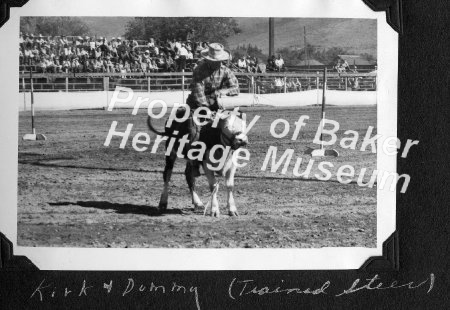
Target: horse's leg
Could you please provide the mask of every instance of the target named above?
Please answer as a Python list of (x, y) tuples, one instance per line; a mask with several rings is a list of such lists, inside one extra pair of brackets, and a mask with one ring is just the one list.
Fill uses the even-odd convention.
[(227, 206), (229, 210), (229, 215), (232, 216), (238, 216), (238, 214), (233, 195), (234, 183), (234, 176), (237, 169), (237, 168), (233, 163), (229, 170), (227, 170), (225, 175), (227, 191)]
[(206, 161), (203, 161), (203, 166), (209, 185), (211, 193), (212, 191), (211, 204), (211, 216), (218, 217), (220, 216), (219, 206), (217, 197), (217, 193), (219, 184), (217, 183), (216, 178), (214, 174), (214, 171), (212, 171), (207, 168)]
[(167, 208), (168, 200), (169, 189), (169, 185), (174, 165), (175, 162), (177, 157), (175, 152), (172, 152), (170, 155), (165, 157), (166, 159), (166, 163), (163, 175), (164, 185), (159, 204), (159, 208), (160, 212), (164, 212)]
[(195, 208), (203, 208), (204, 206), (200, 199), (195, 190), (196, 188), (195, 180), (195, 176), (193, 170), (192, 162), (188, 160), (186, 165), (185, 174), (186, 179), (192, 198), (192, 202)]

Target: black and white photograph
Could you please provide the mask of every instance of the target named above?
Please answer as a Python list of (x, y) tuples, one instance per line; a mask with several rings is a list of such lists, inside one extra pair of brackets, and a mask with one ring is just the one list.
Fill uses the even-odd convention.
[(0, 0), (0, 148), (0, 309), (448, 309), (448, 168), (446, 135), (448, 124), (448, 1), (360, 0), (150, 0)]
[[(16, 70), (17, 81), (17, 178), (16, 241), (18, 250), (47, 266), (55, 263), (58, 268), (69, 268), (90, 260), (96, 268), (119, 265), (130, 255), (133, 262), (145, 260), (144, 269), (184, 268), (217, 269), (240, 268), (320, 268), (326, 257), (340, 257), (335, 268), (348, 268), (360, 265), (369, 257), (380, 252), (382, 243), (395, 229), (395, 188), (407, 191), (410, 176), (395, 171), (395, 155), (406, 157), (418, 142), (397, 140), (396, 135), (396, 33), (387, 25), (383, 13), (375, 13), (362, 3), (353, 1), (357, 11), (333, 11), (320, 15), (313, 3), (298, 16), (281, 9), (274, 15), (262, 9), (254, 16), (242, 16), (230, 8), (219, 15), (211, 8), (206, 8), (199, 14), (174, 12), (163, 6), (141, 5), (149, 14), (133, 9), (124, 10), (122, 15), (99, 15), (96, 8), (80, 8), (69, 13), (65, 10), (23, 10), (18, 18)], [(58, 255), (78, 255), (80, 250), (99, 254), (85, 256), (76, 263), (69, 259), (57, 260)], [(118, 256), (105, 263), (101, 258), (103, 248)], [(249, 262), (255, 253), (267, 256), (268, 261)], [(185, 262), (197, 255), (210, 262)], [(175, 257), (166, 258), (166, 253), (180, 253)], [(234, 255), (248, 258), (238, 262)]]

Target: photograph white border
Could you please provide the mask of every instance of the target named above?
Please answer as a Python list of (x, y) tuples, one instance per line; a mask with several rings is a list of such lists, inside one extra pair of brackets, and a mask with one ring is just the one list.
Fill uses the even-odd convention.
[[(387, 137), (397, 135), (397, 82), (398, 60), (398, 34), (387, 24), (385, 12), (374, 12), (360, 0), (295, 0), (281, 1), (253, 0), (244, 2), (237, 0), (220, 1), (216, 0), (177, 0), (127, 1), (109, 0), (31, 0), (21, 8), (11, 8), (9, 21), (0, 29), (0, 38), (2, 45), (0, 52), (0, 84), (2, 96), (2, 112), (0, 116), (0, 142), (3, 150), (0, 163), (0, 193), (3, 198), (0, 209), (0, 230), (13, 242), (15, 255), (26, 255), (40, 270), (299, 270), (358, 269), (369, 257), (382, 255), (382, 243), (395, 231), (396, 193), (388, 190), (377, 190), (377, 248), (356, 247), (308, 249), (139, 249), (134, 248), (116, 249), (49, 247), (25, 247), (17, 245), (17, 206), (18, 136), (19, 79), (18, 38), (21, 16), (212, 16), (245, 17), (340, 18), (368, 18), (377, 20), (377, 133)], [(377, 170), (396, 172), (396, 157), (377, 152)]]

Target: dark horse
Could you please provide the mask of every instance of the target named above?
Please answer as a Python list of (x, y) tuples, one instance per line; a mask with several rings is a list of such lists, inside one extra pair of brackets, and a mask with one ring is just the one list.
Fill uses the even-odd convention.
[[(211, 200), (211, 215), (217, 217), (220, 215), (217, 197), (218, 183), (216, 180), (216, 174), (224, 176), (226, 180), (227, 194), (227, 204), (230, 216), (238, 216), (233, 196), (234, 177), (237, 167), (233, 156), (238, 148), (247, 145), (248, 139), (245, 134), (246, 123), (241, 114), (235, 115), (217, 113), (215, 117), (220, 117), (220, 119), (215, 121), (217, 126), (213, 126), (214, 121), (211, 118), (208, 123), (202, 126), (199, 135), (198, 141), (193, 143), (191, 147), (184, 147), (182, 153), (183, 157), (187, 160), (185, 171), (186, 180), (192, 197), (192, 201), (195, 207), (204, 207), (204, 206), (195, 190), (195, 176), (193, 172), (194, 159), (200, 161), (206, 176), (208, 180), (210, 189), (212, 193)], [(149, 116), (147, 122), (151, 131), (162, 136), (167, 136), (166, 145), (166, 149), (170, 146), (171, 140), (176, 140), (168, 156), (166, 152), (166, 163), (163, 175), (164, 183), (164, 188), (160, 199), (159, 206), (160, 212), (164, 212), (167, 208), (168, 202), (168, 190), (174, 164), (177, 158), (177, 152), (183, 137), (189, 133), (189, 123), (194, 121), (191, 114), (189, 118), (182, 122), (172, 122), (170, 127), (165, 126), (164, 132), (156, 130), (153, 126)], [(185, 114), (186, 110), (182, 107), (177, 110), (176, 117), (181, 120)], [(196, 154), (195, 158), (192, 154)]]

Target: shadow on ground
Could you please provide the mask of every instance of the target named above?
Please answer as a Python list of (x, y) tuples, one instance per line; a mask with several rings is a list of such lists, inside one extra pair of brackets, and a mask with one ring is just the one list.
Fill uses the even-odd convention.
[(65, 201), (63, 202), (52, 202), (47, 204), (54, 206), (64, 206), (75, 205), (87, 208), (95, 208), (105, 210), (115, 210), (119, 214), (135, 214), (153, 216), (162, 216), (165, 214), (183, 214), (183, 211), (179, 209), (168, 209), (162, 214), (157, 207), (145, 205), (122, 204), (118, 203), (113, 203), (106, 201), (83, 201), (69, 202)]

